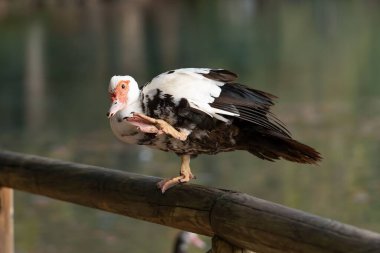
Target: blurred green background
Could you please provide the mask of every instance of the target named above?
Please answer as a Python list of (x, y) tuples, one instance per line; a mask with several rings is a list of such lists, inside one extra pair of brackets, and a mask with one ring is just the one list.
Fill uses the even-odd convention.
[[(174, 155), (118, 142), (111, 132), (106, 114), (109, 104), (107, 88), (110, 77), (116, 74), (130, 74), (142, 84), (163, 71), (183, 67), (204, 67), (225, 68), (237, 72), (243, 84), (278, 95), (279, 99), (274, 111), (286, 124), (295, 138), (314, 147), (322, 153), (324, 159), (320, 166), (299, 165), (284, 161), (273, 163), (262, 161), (244, 152), (225, 153), (214, 156), (201, 156), (192, 162), (193, 171), (198, 177), (195, 183), (246, 192), (255, 196), (364, 228), (380, 232), (380, 1), (194, 1), (158, 1), (154, 0), (132, 1), (12, 1), (2, 0), (0, 6), (0, 148), (162, 177), (177, 175), (180, 160)], [(177, 230), (21, 192), (15, 192), (15, 217), (16, 253), (75, 252), (170, 252)], [(204, 252), (191, 247), (190, 252)]]

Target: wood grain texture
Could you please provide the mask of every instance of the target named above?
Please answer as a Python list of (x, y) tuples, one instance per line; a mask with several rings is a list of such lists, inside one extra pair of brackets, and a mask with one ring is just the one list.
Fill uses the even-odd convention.
[(0, 187), (0, 253), (14, 253), (14, 237), (13, 216), (13, 190), (9, 188)]
[(212, 210), (211, 221), (213, 232), (227, 241), (233, 244), (260, 252), (276, 253), (283, 252), (314, 252), (318, 253), (327, 252), (380, 252), (380, 235), (376, 233), (360, 229), (331, 220), (327, 219), (263, 200), (241, 193), (233, 193), (220, 197)]
[(372, 253), (380, 252), (380, 234), (347, 225), (253, 197), (246, 194), (191, 184), (179, 185), (163, 194), (155, 187), (160, 178), (134, 174), (93, 166), (60, 161), (39, 157), (2, 151), (0, 155), (0, 185), (24, 191), (128, 216), (134, 218), (210, 236), (214, 235), (239, 248), (251, 250), (260, 253), (299, 252), (322, 253), (344, 253), (348, 252), (359, 253)]

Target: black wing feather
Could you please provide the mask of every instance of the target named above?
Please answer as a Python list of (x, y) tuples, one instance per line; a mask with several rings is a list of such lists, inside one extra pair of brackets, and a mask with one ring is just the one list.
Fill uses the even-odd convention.
[(274, 105), (273, 99), (276, 97), (268, 93), (250, 88), (234, 82), (236, 75), (231, 75), (229, 71), (221, 70), (211, 70), (209, 74), (203, 76), (220, 82), (224, 82), (224, 85), (220, 87), (222, 91), (218, 97), (209, 105), (216, 108), (237, 114), (240, 121), (236, 121), (236, 125), (242, 128), (239, 143), (244, 145), (248, 151), (262, 159), (273, 161), (282, 158), (290, 161), (313, 164), (316, 163), (322, 159), (321, 155), (314, 149), (297, 141), (292, 139), (289, 132), (281, 121), (270, 111), (270, 107)]
[(222, 90), (220, 96), (215, 99), (211, 106), (220, 109), (239, 114), (238, 118), (252, 123), (273, 131), (287, 137), (290, 137), (290, 133), (285, 126), (274, 114), (270, 112), (270, 107), (275, 104), (272, 99), (276, 98), (274, 95), (261, 91), (255, 89), (251, 89), (241, 84), (235, 83), (225, 83), (221, 88)]
[(251, 107), (268, 108), (274, 104), (273, 99), (278, 98), (271, 94), (261, 91), (254, 89), (249, 88), (241, 84), (228, 82), (224, 86), (220, 87), (222, 88), (221, 96), (220, 94), (219, 98), (222, 97), (226, 102), (231, 101), (235, 101), (233, 102), (239, 101), (239, 105)]
[(198, 73), (210, 79), (221, 82), (232, 82), (237, 79), (238, 75), (230, 71), (222, 69), (211, 69), (210, 68), (209, 73), (203, 74), (205, 73)]

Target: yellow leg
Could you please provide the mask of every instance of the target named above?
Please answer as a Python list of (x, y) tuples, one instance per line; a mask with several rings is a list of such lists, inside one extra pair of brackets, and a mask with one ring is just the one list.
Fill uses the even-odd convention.
[(133, 117), (137, 117), (149, 123), (153, 124), (158, 128), (161, 133), (164, 133), (182, 141), (184, 141), (186, 140), (189, 133), (179, 131), (175, 129), (175, 128), (165, 121), (160, 119), (155, 119), (143, 114), (139, 113), (135, 113), (134, 112)]
[(190, 167), (190, 155), (183, 155), (182, 157), (181, 155), (182, 164), (181, 162), (180, 176), (169, 179), (165, 179), (157, 183), (157, 187), (161, 190), (162, 193), (165, 193), (166, 190), (176, 185), (181, 183), (185, 183), (196, 177), (192, 174)]

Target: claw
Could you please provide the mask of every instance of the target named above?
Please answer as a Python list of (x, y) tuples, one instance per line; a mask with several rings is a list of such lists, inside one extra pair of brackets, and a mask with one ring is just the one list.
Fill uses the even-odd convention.
[(178, 180), (180, 184), (181, 183), (185, 183), (189, 181), (191, 179), (186, 179), (182, 178)]
[(190, 181), (190, 178), (185, 176), (181, 176), (177, 177), (169, 179), (165, 179), (157, 183), (157, 188), (161, 190), (162, 194), (163, 194), (170, 188), (171, 188), (176, 185), (186, 183)]

